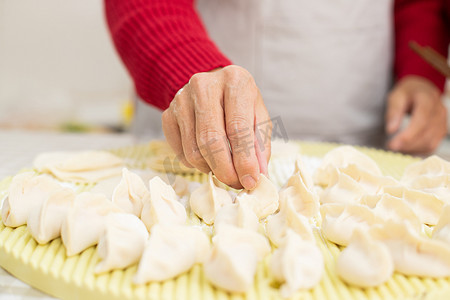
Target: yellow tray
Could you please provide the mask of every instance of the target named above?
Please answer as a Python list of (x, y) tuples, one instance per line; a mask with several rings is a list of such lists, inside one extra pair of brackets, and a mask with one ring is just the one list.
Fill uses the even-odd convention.
[[(101, 275), (95, 275), (93, 271), (98, 259), (96, 248), (92, 247), (74, 257), (66, 257), (64, 247), (59, 238), (46, 245), (38, 245), (23, 226), (13, 229), (6, 227), (0, 222), (0, 265), (16, 277), (36, 288), (56, 297), (67, 299), (99, 300), (104, 299), (231, 299), (281, 299), (277, 288), (270, 276), (267, 266), (269, 258), (259, 265), (254, 286), (247, 294), (231, 294), (215, 288), (206, 281), (200, 266), (196, 266), (187, 273), (168, 281), (138, 286), (132, 284), (132, 278), (137, 269), (136, 265), (124, 269)], [(318, 231), (314, 233), (325, 258), (325, 274), (319, 285), (312, 290), (299, 292), (291, 299), (450, 299), (450, 279), (434, 279), (400, 275), (396, 273), (387, 283), (375, 288), (362, 289), (349, 286), (342, 282), (335, 273), (335, 260), (340, 250), (337, 246), (324, 240)], [(362, 148), (360, 149), (377, 161), (384, 173), (398, 178), (406, 166), (415, 160), (411, 157), (372, 149)], [(130, 167), (145, 168), (148, 161), (155, 155), (159, 154), (154, 146), (143, 145), (112, 150), (116, 154), (125, 158)], [(320, 157), (337, 145), (313, 143), (301, 143), (302, 154)], [(12, 178), (6, 178), (0, 184), (0, 197), (4, 196)], [(196, 173), (185, 176), (192, 180), (203, 181), (205, 176)], [(271, 171), (271, 177), (279, 173), (275, 162)], [(81, 185), (80, 189), (89, 188)]]

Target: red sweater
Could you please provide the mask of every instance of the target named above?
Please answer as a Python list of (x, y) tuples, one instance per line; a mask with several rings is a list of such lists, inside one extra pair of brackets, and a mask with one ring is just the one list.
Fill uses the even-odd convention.
[[(166, 109), (178, 90), (187, 83), (192, 75), (198, 72), (208, 71), (213, 69), (231, 64), (230, 60), (225, 57), (210, 39), (194, 7), (194, 0), (105, 0), (105, 9), (109, 28), (115, 45), (119, 54), (133, 79), (137, 93), (145, 101), (161, 109)], [(398, 79), (411, 74), (425, 77), (435, 83), (439, 88), (443, 89), (445, 79), (409, 49), (408, 42), (414, 40), (423, 45), (431, 46), (443, 54), (447, 53), (448, 39), (443, 16), (445, 10), (450, 12), (448, 3), (450, 0), (395, 0), (395, 74)]]

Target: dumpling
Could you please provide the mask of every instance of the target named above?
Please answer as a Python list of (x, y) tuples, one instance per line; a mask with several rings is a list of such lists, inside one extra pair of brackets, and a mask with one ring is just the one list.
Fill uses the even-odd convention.
[(349, 176), (343, 173), (339, 173), (337, 181), (334, 185), (330, 186), (323, 191), (320, 196), (320, 202), (324, 204), (330, 203), (353, 204), (358, 203), (361, 197), (365, 195), (366, 193), (365, 189), (356, 181)]
[(367, 230), (372, 226), (381, 222), (381, 221), (370, 208), (365, 206), (356, 204), (352, 205), (338, 204), (326, 204), (321, 206), (320, 210), (322, 217), (322, 231), (327, 239), (339, 245), (346, 246), (349, 242), (354, 230), (357, 228)]
[(351, 164), (355, 164), (360, 169), (377, 176), (382, 176), (382, 173), (375, 161), (368, 156), (357, 150), (351, 146), (341, 146), (332, 150), (325, 155), (320, 166), (316, 171), (314, 175), (314, 183), (325, 186), (329, 185), (336, 181), (336, 178), (338, 174), (337, 170), (340, 168), (344, 168)]
[(296, 211), (307, 217), (313, 217), (317, 215), (319, 211), (319, 198), (314, 189), (313, 182), (311, 178), (305, 171), (300, 169), (304, 168), (301, 161), (297, 159), (296, 163), (295, 172), (288, 180), (285, 187), (280, 191), (279, 195), (280, 209), (282, 209), (284, 203), (287, 199), (291, 199), (296, 209)]
[(145, 184), (140, 177), (136, 174), (129, 171), (128, 169), (124, 168), (122, 171), (122, 179), (118, 185), (114, 190), (112, 197), (112, 202), (121, 208), (124, 212), (133, 214), (140, 218), (144, 202), (148, 201), (150, 194)]
[(260, 178), (256, 186), (252, 191), (244, 190), (239, 193), (236, 198), (236, 201), (240, 203), (246, 203), (255, 213), (259, 219), (262, 219), (273, 213), (278, 209), (279, 203), (279, 197), (278, 190), (274, 184), (265, 176), (262, 174), (260, 174)]
[(44, 153), (37, 156), (34, 161), (34, 166), (38, 171), (52, 174), (59, 179), (63, 181), (90, 183), (94, 183), (106, 178), (113, 177), (119, 175), (124, 164), (122, 159), (113, 154), (106, 151), (83, 151), (81, 152), (54, 152)]
[(220, 208), (216, 215), (214, 224), (215, 228), (219, 227), (223, 224), (233, 225), (238, 227), (255, 231), (258, 231), (259, 225), (259, 219), (251, 209), (244, 203), (236, 203), (227, 205)]
[(420, 176), (410, 182), (408, 186), (412, 189), (416, 189), (433, 195), (446, 204), (450, 204), (450, 175), (444, 175), (432, 177), (427, 175), (423, 175), (425, 176)]
[(434, 239), (443, 241), (450, 245), (450, 205), (446, 205), (443, 210), (439, 220), (436, 226), (434, 227), (432, 237)]
[(177, 199), (177, 195), (171, 186), (162, 181), (162, 179), (157, 176), (152, 178), (149, 183), (150, 197), (144, 204), (141, 215), (141, 218), (148, 230), (151, 231), (151, 228), (156, 224), (179, 225), (185, 224), (187, 216), (185, 208)]
[(392, 276), (394, 269), (393, 259), (387, 247), (381, 242), (374, 239), (366, 232), (355, 229), (349, 244), (338, 256), (336, 266), (336, 271), (341, 279), (350, 284), (360, 287), (373, 287), (381, 284), (388, 280)]
[(406, 275), (420, 276), (437, 278), (450, 276), (450, 247), (441, 241), (435, 240), (420, 236), (404, 223), (397, 223), (392, 221), (388, 221), (384, 224), (375, 226), (370, 230), (370, 234), (375, 238), (383, 242), (388, 248), (393, 258), (395, 270)]
[(384, 192), (396, 197), (404, 199), (419, 218), (422, 223), (429, 225), (436, 225), (437, 223), (444, 205), (443, 202), (433, 195), (416, 190), (414, 190), (399, 186), (395, 186), (391, 187), (384, 187)]
[(410, 183), (417, 178), (423, 176), (427, 176), (434, 177), (444, 175), (450, 175), (450, 162), (447, 161), (435, 155), (434, 155), (425, 159), (410, 165), (406, 168), (402, 177), (401, 181), (406, 184)]
[(115, 205), (102, 194), (98, 194), (87, 192), (83, 192), (75, 197), (72, 208), (70, 208), (66, 218), (62, 224), (61, 233), (61, 239), (66, 248), (66, 252), (67, 256), (75, 255), (92, 246), (97, 244), (105, 229), (105, 216), (114, 212), (122, 212), (122, 210)]
[(281, 287), (281, 295), (284, 297), (291, 297), (297, 291), (301, 289), (309, 289), (315, 287), (320, 281), (324, 272), (324, 261), (323, 256), (320, 250), (314, 243), (302, 240), (303, 239), (291, 230), (288, 230), (284, 243), (281, 247), (274, 251), (270, 264), (270, 269), (275, 279), (280, 282), (284, 283)]
[(30, 213), (27, 220), (27, 228), (34, 239), (40, 244), (45, 244), (61, 235), (61, 228), (70, 208), (73, 204), (75, 194), (73, 190), (69, 188), (62, 188), (52, 193), (51, 193), (49, 197), (45, 199), (40, 207), (35, 207)]
[(274, 245), (278, 246), (283, 243), (283, 241), (286, 237), (288, 231), (291, 230), (298, 234), (303, 240), (310, 241), (315, 241), (311, 226), (308, 221), (306, 217), (296, 212), (292, 199), (288, 199), (284, 205), (280, 212), (267, 218), (266, 229), (267, 235), (271, 241)]
[(356, 164), (351, 164), (346, 167), (339, 169), (340, 172), (345, 174), (349, 176), (361, 185), (365, 190), (367, 194), (377, 194), (381, 192), (384, 186), (389, 186), (398, 185), (398, 181), (391, 177), (375, 175), (369, 172), (362, 170)]
[(14, 176), (10, 185), (7, 198), (4, 201), (2, 207), (2, 220), (5, 226), (16, 227), (26, 224), (29, 214), (40, 207), (45, 200), (50, 196), (50, 194), (62, 188), (57, 181), (46, 175), (42, 175), (36, 176), (34, 172), (26, 172)]
[(215, 286), (231, 292), (245, 292), (251, 287), (253, 283), (258, 261), (262, 260), (264, 256), (270, 253), (270, 245), (265, 237), (253, 231), (235, 227), (235, 226), (224, 225), (217, 228), (217, 233), (213, 240), (214, 245), (210, 255), (206, 262), (203, 263), (205, 277)]
[(125, 268), (139, 261), (143, 253), (149, 235), (145, 226), (139, 218), (134, 215), (125, 213), (111, 213), (105, 217), (105, 230), (98, 243), (97, 252), (101, 260), (95, 267), (95, 273), (107, 272), (111, 270)]
[(194, 190), (190, 197), (190, 206), (193, 212), (207, 224), (210, 225), (214, 223), (215, 216), (220, 208), (224, 206), (232, 203), (231, 197), (226, 190), (219, 187), (220, 183), (217, 179), (213, 177), (211, 171), (208, 176), (208, 180), (198, 188)]
[(203, 262), (210, 250), (210, 243), (208, 237), (201, 231), (193, 227), (177, 225), (164, 225), (156, 224), (153, 228), (149, 239), (141, 259), (139, 263), (137, 272), (133, 279), (134, 284), (143, 284), (152, 281), (163, 281), (177, 276), (188, 271), (194, 264)]
[(383, 194), (373, 210), (378, 217), (386, 221), (391, 220), (398, 222), (406, 222), (413, 229), (417, 232), (421, 232), (422, 227), (422, 223), (418, 217), (406, 202), (405, 200), (393, 196), (388, 194)]

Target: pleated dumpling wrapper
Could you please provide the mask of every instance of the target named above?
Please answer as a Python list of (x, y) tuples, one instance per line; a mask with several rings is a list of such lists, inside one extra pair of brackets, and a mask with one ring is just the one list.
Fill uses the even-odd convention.
[(292, 199), (287, 199), (285, 203), (278, 213), (267, 218), (266, 229), (267, 235), (271, 241), (274, 245), (278, 246), (284, 242), (282, 241), (286, 238), (288, 230), (291, 230), (298, 234), (303, 240), (314, 242), (315, 241), (311, 226), (307, 218), (296, 211)]
[(353, 233), (356, 228), (360, 228), (364, 230), (368, 230), (372, 226), (381, 222), (382, 222), (371, 209), (363, 205), (355, 204), (351, 205), (339, 204), (326, 204), (321, 206), (320, 210), (322, 217), (322, 224), (321, 229), (327, 239), (339, 245), (346, 246), (349, 242)]
[(311, 176), (306, 171), (299, 157), (296, 161), (294, 174), (289, 178), (284, 188), (279, 193), (279, 207), (281, 211), (288, 198), (294, 206), (296, 211), (309, 218), (317, 216), (319, 211), (319, 198), (314, 189), (314, 184)]
[(179, 225), (164, 225), (157, 224), (153, 228), (143, 254), (139, 263), (137, 272), (133, 279), (134, 284), (143, 284), (153, 281), (162, 281), (173, 278), (188, 271), (197, 263), (202, 263), (207, 256), (210, 250), (210, 243), (208, 237), (198, 228)]
[(74, 198), (73, 205), (69, 210), (67, 216), (62, 225), (61, 234), (62, 241), (66, 248), (66, 252), (67, 256), (75, 255), (92, 246), (97, 244), (105, 229), (105, 217), (109, 214), (115, 212), (123, 212), (122, 210), (110, 201), (102, 194), (97, 193), (83, 192)]
[(210, 225), (214, 223), (215, 217), (217, 213), (220, 208), (226, 205), (232, 204), (232, 199), (229, 193), (225, 190), (220, 187), (221, 183), (213, 176), (211, 171), (208, 175), (208, 180), (199, 187), (192, 192), (190, 198), (190, 206), (193, 212), (207, 224)]
[(113, 192), (112, 198), (112, 202), (121, 208), (124, 212), (133, 214), (140, 218), (144, 203), (149, 200), (150, 194), (142, 179), (136, 174), (125, 168), (122, 171), (122, 179)]
[(338, 174), (338, 169), (345, 168), (351, 164), (355, 164), (360, 169), (377, 176), (382, 176), (382, 173), (375, 161), (365, 154), (357, 150), (351, 146), (340, 146), (328, 152), (324, 157), (320, 166), (314, 174), (314, 182), (319, 185), (326, 186), (334, 183)]
[(253, 190), (243, 190), (239, 192), (236, 198), (236, 202), (245, 203), (252, 209), (259, 219), (262, 219), (273, 213), (278, 209), (279, 203), (279, 196), (277, 187), (264, 175), (260, 173), (260, 177), (256, 186)]
[(324, 259), (322, 254), (315, 242), (305, 241), (298, 235), (291, 230), (287, 231), (286, 238), (280, 248), (274, 251), (270, 264), (270, 269), (275, 279), (280, 282), (284, 283), (281, 287), (281, 295), (284, 297), (291, 297), (296, 292), (301, 289), (310, 289), (316, 286), (320, 281), (324, 272)]
[(364, 189), (362, 185), (346, 174), (342, 173), (338, 171), (337, 180), (335, 184), (327, 187), (320, 195), (320, 201), (322, 204), (333, 203), (350, 204), (354, 204), (358, 203), (361, 198), (366, 194), (366, 190)]
[(435, 155), (434, 155), (425, 159), (410, 165), (406, 168), (401, 179), (402, 183), (409, 185), (415, 180), (420, 177), (426, 176), (427, 177), (435, 177), (445, 175), (450, 175), (450, 162), (447, 161)]
[(8, 191), (8, 195), (3, 202), (2, 209), (2, 220), (6, 227), (17, 227), (26, 224), (30, 213), (39, 208), (42, 204), (50, 195), (52, 193), (62, 188), (57, 181), (46, 175), (42, 175), (36, 176), (34, 172), (25, 172), (14, 176), (11, 183)]
[(31, 211), (27, 220), (27, 228), (34, 239), (40, 244), (45, 244), (61, 235), (61, 231), (62, 225), (67, 216), (69, 210), (72, 206), (75, 198), (75, 194), (73, 190), (69, 188), (62, 188), (52, 193), (51, 193), (49, 197), (44, 200), (42, 204)]
[(141, 215), (141, 218), (150, 233), (152, 228), (155, 224), (182, 225), (186, 223), (187, 216), (185, 207), (178, 201), (178, 197), (172, 187), (164, 182), (160, 177), (157, 176), (152, 178), (149, 183), (150, 197), (144, 204)]
[(231, 225), (250, 230), (254, 231), (258, 231), (259, 227), (259, 219), (253, 211), (247, 204), (243, 203), (235, 203), (226, 205), (219, 209), (216, 215), (214, 225), (216, 229), (223, 224)]
[(133, 214), (123, 213), (111, 213), (105, 217), (105, 230), (98, 243), (97, 249), (98, 255), (101, 260), (95, 267), (95, 272), (98, 273), (107, 272), (112, 270), (125, 268), (139, 261), (144, 251), (149, 234), (145, 226), (139, 218)]
[(426, 176), (422, 176), (418, 177), (411, 182), (408, 186), (412, 189), (420, 190), (420, 191), (434, 195), (436, 197), (447, 205), (450, 205), (450, 175), (442, 175), (434, 177)]
[(438, 221), (444, 206), (444, 202), (439, 199), (434, 195), (400, 186), (394, 186), (390, 187), (384, 187), (384, 192), (396, 197), (404, 199), (411, 208), (419, 218), (423, 224), (432, 225), (436, 225)]
[(388, 221), (382, 224), (377, 225), (370, 229), (370, 233), (374, 238), (383, 242), (388, 248), (393, 259), (395, 270), (405, 275), (420, 276), (438, 278), (450, 276), (450, 247), (445, 243), (441, 241), (428, 238), (417, 233), (404, 223), (397, 223), (393, 221)]
[(392, 276), (394, 269), (393, 259), (387, 247), (381, 242), (372, 238), (367, 231), (355, 229), (349, 244), (338, 256), (336, 264), (336, 269), (337, 273), (341, 279), (350, 284), (360, 287), (373, 287), (381, 284), (388, 280)]
[(443, 210), (439, 220), (436, 226), (434, 227), (432, 237), (434, 239), (440, 240), (447, 243), (450, 247), (450, 205), (446, 205)]
[(106, 151), (84, 151), (80, 152), (53, 152), (43, 153), (37, 156), (34, 161), (34, 166), (38, 171), (52, 174), (59, 179), (63, 181), (87, 183), (94, 183), (104, 179), (120, 175), (124, 163), (122, 159), (111, 153)]
[(270, 253), (270, 247), (269, 243), (265, 237), (253, 231), (229, 225), (223, 225), (216, 229), (216, 234), (213, 238), (214, 245), (209, 257), (203, 265), (205, 277), (215, 286), (231, 292), (246, 292), (253, 284), (258, 262), (262, 260), (266, 255)]
[(359, 168), (356, 164), (351, 164), (346, 167), (339, 169), (339, 172), (343, 173), (349, 176), (354, 180), (359, 183), (360, 186), (364, 189), (367, 194), (378, 194), (382, 192), (383, 187), (388, 186), (392, 186), (397, 185), (400, 183), (393, 178), (388, 176), (383, 176), (375, 175), (371, 173)]

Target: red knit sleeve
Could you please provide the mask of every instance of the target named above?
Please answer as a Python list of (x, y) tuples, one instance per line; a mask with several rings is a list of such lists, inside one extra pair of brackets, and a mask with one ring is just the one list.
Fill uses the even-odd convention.
[(185, 85), (193, 74), (232, 64), (219, 50), (210, 39), (201, 21), (194, 8), (194, 0), (105, 0), (105, 9), (108, 25), (115, 45), (119, 54), (133, 79), (137, 93), (144, 100), (161, 109), (166, 109), (178, 90)]
[(426, 78), (433, 82), (437, 87), (443, 90), (445, 82), (445, 77), (435, 70), (409, 48), (409, 42), (414, 41), (423, 46), (430, 46), (445, 56), (447, 56), (448, 42), (449, 42), (443, 15), (444, 11), (443, 0), (396, 0), (394, 9), (395, 21), (395, 64), (394, 66), (397, 79), (400, 79), (408, 75), (418, 75)]

